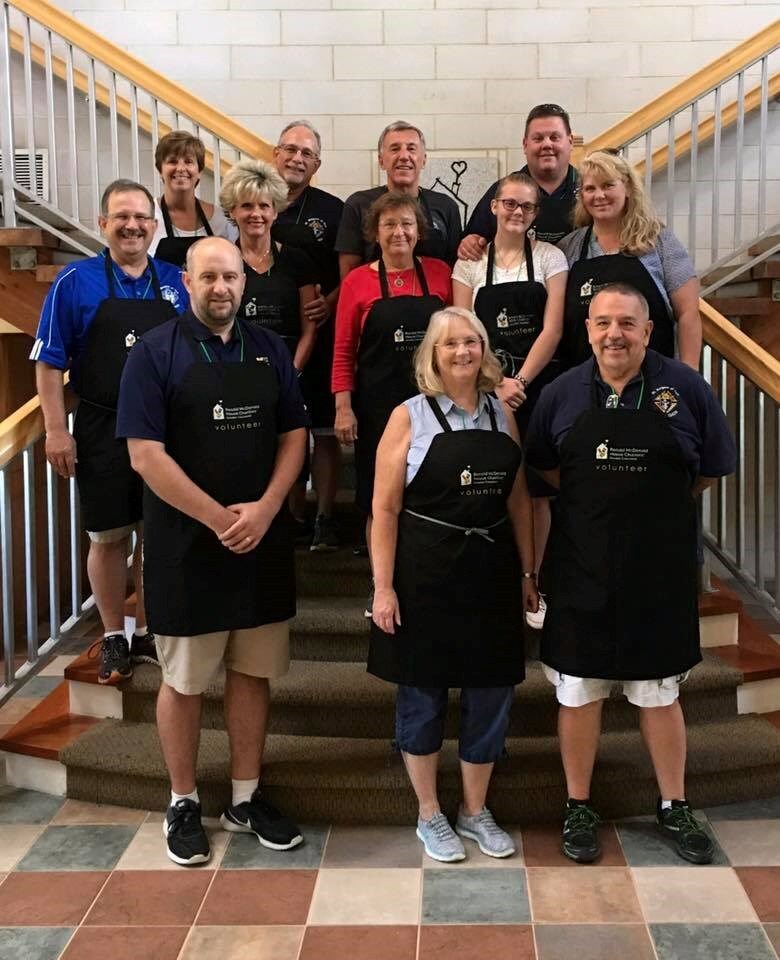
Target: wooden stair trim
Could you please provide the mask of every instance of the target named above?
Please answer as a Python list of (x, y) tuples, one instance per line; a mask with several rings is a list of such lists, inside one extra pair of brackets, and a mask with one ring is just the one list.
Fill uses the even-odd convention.
[[(39, 399), (37, 394), (0, 423), (0, 468), (4, 466), (29, 445), (41, 438), (44, 433), (44, 426), (43, 415)], [(72, 411), (77, 403), (77, 398), (71, 390), (65, 390), (65, 397), (66, 412)], [(65, 373), (65, 384), (69, 376)]]
[(47, 231), (37, 228), (0, 228), (0, 247), (38, 247), (54, 249), (58, 248), (60, 244), (59, 240)]
[(69, 710), (69, 696), (68, 683), (63, 681), (21, 720), (14, 725), (0, 740), (0, 750), (16, 754), (29, 756), (47, 760), (58, 760), (62, 749), (79, 738), (86, 731), (101, 721), (97, 718), (71, 714)]
[(710, 647), (709, 651), (729, 665), (742, 672), (746, 683), (780, 677), (780, 647), (759, 624), (743, 613), (740, 613), (739, 620), (738, 644), (734, 645)]
[(728, 320), (710, 304), (700, 298), (699, 305), (704, 341), (736, 368), (777, 403), (780, 403), (780, 360), (775, 358)]

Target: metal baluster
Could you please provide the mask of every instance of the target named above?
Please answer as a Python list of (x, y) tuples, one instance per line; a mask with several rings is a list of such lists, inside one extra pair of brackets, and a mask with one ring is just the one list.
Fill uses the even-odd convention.
[(0, 76), (3, 80), (0, 84), (2, 120), (0, 124), (0, 146), (3, 158), (2, 186), (3, 202), (3, 223), (6, 228), (16, 227), (16, 205), (14, 189), (15, 173), (13, 121), (13, 108), (10, 71), (11, 55), (9, 39), (9, 27), (8, 6), (4, 1), (0, 6), (2, 21), (0, 25)]
[(25, 576), (27, 639), (27, 653), (29, 662), (36, 662), (38, 654), (38, 614), (37, 591), (37, 558), (35, 480), (35, 457), (34, 444), (23, 450), (24, 518), (25, 544)]
[(49, 602), (49, 632), (50, 638), (58, 638), (61, 624), (60, 599), (59, 535), (58, 522), (58, 490), (57, 475), (51, 465), (47, 463), (46, 471), (47, 487), (47, 516), (48, 550)]
[(698, 102), (694, 102), (691, 106), (691, 143), (689, 167), (689, 230), (688, 247), (695, 262), (698, 243), (697, 216), (697, 187), (698, 165)]
[(780, 404), (774, 403), (774, 433), (775, 455), (775, 493), (774, 516), (774, 589), (773, 596), (775, 609), (780, 608)]
[(668, 121), (667, 146), (667, 187), (666, 210), (666, 221), (669, 228), (674, 230), (675, 182), (675, 118), (673, 114)]
[(719, 252), (719, 224), (720, 190), (721, 135), (722, 126), (721, 115), (721, 99), (722, 89), (719, 85), (715, 91), (713, 153), (713, 162), (712, 179), (713, 177), (711, 216), (711, 252), (712, 262), (717, 261)]
[(97, 124), (97, 113), (95, 71), (95, 60), (91, 57), (88, 62), (88, 98), (90, 145), (90, 173), (93, 219), (95, 221), (100, 213), (100, 193)]
[[(727, 486), (726, 478), (723, 478), (718, 485), (718, 545), (720, 549), (725, 551), (728, 540), (727, 511), (727, 502), (726, 498)], [(721, 406), (725, 417), (728, 421), (728, 393), (727, 389), (728, 373), (728, 365), (726, 359), (721, 357), (719, 363), (719, 389)]]
[(761, 61), (761, 90), (760, 123), (759, 170), (758, 197), (758, 233), (762, 232), (765, 225), (766, 203), (767, 167), (767, 136), (768, 114), (768, 57), (764, 56)]
[[(68, 482), (70, 534), (71, 590), (71, 610), (73, 618), (78, 618), (81, 612), (82, 602), (81, 536), (80, 511), (77, 485), (75, 477), (71, 477)], [(76, 416), (72, 412), (68, 418), (68, 429), (72, 435)]]
[(755, 387), (754, 436), (755, 448), (754, 466), (755, 504), (754, 509), (755, 531), (755, 562), (754, 566), (756, 587), (761, 591), (764, 587), (764, 559), (763, 555), (765, 538), (764, 526), (765, 518), (765, 430), (765, 395), (759, 388)]
[(56, 109), (55, 105), (54, 82), (52, 59), (52, 36), (51, 31), (47, 30), (45, 36), (45, 76), (47, 111), (49, 159), (49, 178), (50, 200), (54, 207), (59, 207), (59, 178), (57, 173), (56, 124), (55, 117)]
[(743, 176), (744, 126), (745, 115), (744, 102), (744, 70), (738, 74), (737, 97), (736, 151), (735, 191), (734, 204), (734, 226), (733, 247), (734, 251), (740, 246), (742, 231), (742, 198)]
[(4, 675), (6, 684), (12, 683), (15, 675), (15, 636), (13, 581), (13, 542), (11, 520), (11, 495), (8, 471), (8, 464), (0, 470), (0, 548), (2, 552), (2, 585), (4, 656)]
[(72, 207), (70, 213), (75, 220), (80, 219), (79, 210), (77, 147), (75, 107), (75, 96), (73, 58), (73, 46), (69, 43), (66, 48), (66, 88), (69, 143), (69, 167), (72, 196)]
[(151, 144), (153, 163), (153, 195), (156, 197), (161, 195), (162, 191), (161, 182), (159, 174), (154, 163), (154, 157), (157, 145), (159, 141), (159, 118), (158, 101), (156, 97), (152, 97), (151, 112)]
[(737, 566), (743, 568), (745, 559), (745, 520), (746, 498), (746, 466), (745, 413), (745, 379), (742, 373), (737, 370), (736, 419), (736, 441), (738, 461), (735, 478), (736, 482), (736, 532), (735, 555)]
[(137, 88), (135, 84), (131, 84), (131, 142), (132, 164), (132, 178), (136, 181), (138, 181), (140, 174), (139, 139), (138, 118), (138, 103)]
[(32, 55), (30, 33), (30, 17), (25, 17), (23, 23), (24, 67), (27, 138), (27, 148), (29, 156), (31, 188), (31, 193), (35, 196), (39, 196), (42, 192), (37, 190), (37, 177), (34, 120), (35, 114), (33, 96), (32, 67)]
[(214, 195), (215, 201), (217, 204), (221, 187), (221, 155), (220, 140), (218, 136), (214, 134), (213, 143), (213, 175)]
[[(712, 534), (712, 492), (709, 487), (702, 492), (701, 499), (702, 525), (704, 532)], [(712, 376), (714, 361), (712, 349), (709, 344), (705, 343), (702, 348), (701, 363), (701, 373), (703, 378), (712, 389), (713, 386), (713, 378)], [(705, 554), (705, 565), (706, 563), (706, 552)]]
[(111, 71), (109, 81), (109, 103), (110, 125), (111, 149), (112, 171), (112, 179), (117, 179), (120, 175), (119, 150), (118, 137), (117, 87), (117, 79), (115, 71)]

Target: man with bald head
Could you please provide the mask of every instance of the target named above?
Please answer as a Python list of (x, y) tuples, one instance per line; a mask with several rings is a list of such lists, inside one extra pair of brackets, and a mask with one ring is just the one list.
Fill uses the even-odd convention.
[(559, 488), (549, 547), (549, 595), (540, 655), (548, 679), (555, 685), (559, 707), (558, 731), (568, 794), (562, 839), (563, 852), (574, 861), (589, 862), (599, 857), (598, 816), (590, 803), (590, 786), (600, 734), (602, 706), (615, 682), (621, 682), (624, 696), (639, 708), (640, 729), (650, 754), (658, 786), (657, 825), (683, 859), (706, 864), (713, 856), (713, 844), (692, 813), (685, 794), (686, 733), (678, 697), (679, 685), (700, 659), (697, 595), (697, 524), (695, 495), (736, 468), (735, 449), (724, 414), (709, 386), (695, 370), (647, 348), (652, 326), (644, 295), (624, 283), (604, 286), (591, 300), (587, 329), (593, 357), (544, 388), (530, 421), (525, 450), (528, 463)]
[(246, 325), (236, 317), (244, 286), (243, 266), (238, 248), (222, 238), (205, 238), (189, 249), (184, 281), (190, 296), (190, 311), (150, 332), (131, 354), (120, 387), (117, 436), (127, 439), (132, 466), (145, 481), (144, 517), (145, 527), (144, 577), (149, 622), (155, 634), (163, 678), (157, 705), (158, 731), (173, 790), (164, 825), (169, 859), (186, 866), (210, 859), (209, 842), (201, 824), (200, 803), (195, 779), (202, 696), (222, 665), (226, 668), (224, 707), (231, 752), (232, 801), (221, 818), (228, 831), (254, 833), (262, 844), (276, 850), (288, 850), (303, 841), (299, 829), (260, 795), (259, 778), (269, 707), (269, 678), (284, 675), (289, 665), (288, 622), (295, 612), (293, 540), (285, 500), (302, 467), (308, 419), (288, 350), (280, 338), (263, 327)]

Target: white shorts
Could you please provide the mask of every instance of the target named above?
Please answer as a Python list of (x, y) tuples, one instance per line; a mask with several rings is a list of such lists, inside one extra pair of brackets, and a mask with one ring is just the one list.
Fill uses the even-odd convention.
[(136, 523), (108, 530), (98, 531), (87, 531), (90, 541), (94, 543), (103, 544), (117, 543), (127, 539), (133, 532), (140, 529), (140, 524)]
[(562, 674), (543, 663), (544, 676), (556, 687), (556, 693), (559, 704), (570, 707), (580, 707), (599, 700), (607, 699), (616, 683), (622, 683), (622, 691), (630, 703), (640, 707), (660, 707), (672, 705), (679, 696), (679, 685), (687, 679), (689, 672), (661, 679), (630, 681), (619, 681), (576, 677)]

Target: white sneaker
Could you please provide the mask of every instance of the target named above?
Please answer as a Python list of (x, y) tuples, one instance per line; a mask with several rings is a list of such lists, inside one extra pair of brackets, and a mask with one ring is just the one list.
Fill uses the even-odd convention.
[(543, 628), (547, 607), (547, 605), (543, 597), (540, 594), (538, 608), (537, 612), (526, 611), (525, 615), (525, 619), (528, 626), (539, 631)]

